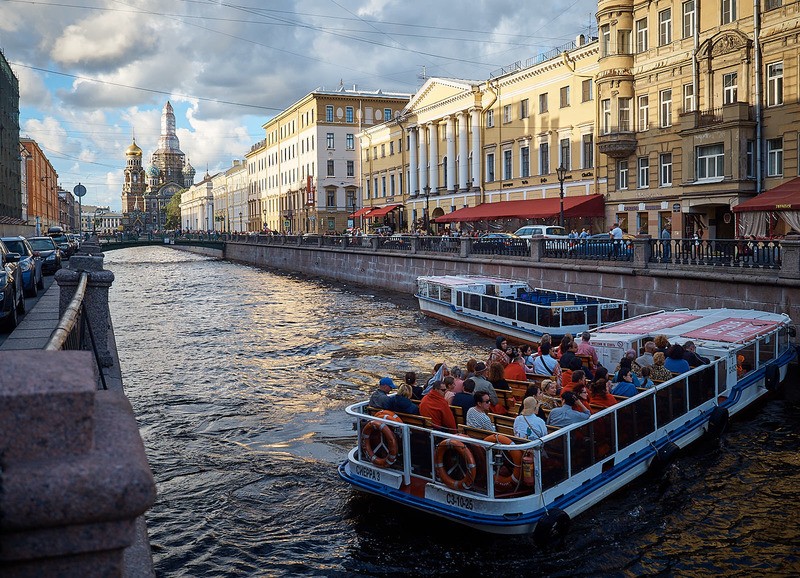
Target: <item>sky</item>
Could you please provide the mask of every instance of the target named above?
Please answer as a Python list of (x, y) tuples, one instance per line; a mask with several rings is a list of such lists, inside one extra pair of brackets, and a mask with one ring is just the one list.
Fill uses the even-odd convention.
[(0, 47), (20, 82), (20, 134), (35, 139), (58, 172), (60, 187), (70, 191), (80, 182), (88, 189), (82, 203), (120, 209), (125, 152), (134, 136), (147, 164), (158, 142), (161, 112), (167, 99), (174, 106), (180, 147), (197, 171), (197, 180), (228, 168), (264, 136), (262, 125), (279, 112), (315, 89), (353, 88), (414, 93), (428, 76), (483, 80), (498, 69), (568, 43), (579, 34), (595, 33), (596, 0), (463, 0), (459, 3), (433, 0), (234, 0), (230, 2), (207, 0), (0, 0)]

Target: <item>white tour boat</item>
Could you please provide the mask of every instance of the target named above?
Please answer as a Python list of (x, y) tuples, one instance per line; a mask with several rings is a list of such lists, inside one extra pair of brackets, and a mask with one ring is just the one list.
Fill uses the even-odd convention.
[(543, 333), (549, 333), (556, 339), (567, 333), (577, 334), (590, 329), (627, 318), (627, 301), (531, 287), (526, 282), (496, 277), (472, 275), (448, 275), (444, 276), (424, 276), (417, 279), (418, 290), (416, 295), (422, 314), (492, 335), (502, 334), (512, 340), (527, 343), (536, 343)]
[(339, 476), (358, 489), (477, 529), (500, 534), (532, 533), (539, 543), (564, 535), (570, 519), (649, 470), (664, 466), (677, 451), (704, 435), (720, 436), (729, 418), (774, 389), (785, 376), (788, 364), (798, 355), (790, 339), (794, 332), (787, 315), (745, 310), (719, 309), (661, 312), (637, 317), (595, 330), (591, 341), (606, 364), (612, 368), (628, 348), (639, 350), (644, 342), (659, 334), (667, 335), (671, 343), (695, 342), (698, 353), (711, 362), (640, 392), (592, 415), (589, 420), (561, 428), (549, 427), (547, 436), (531, 441), (486, 434), (459, 425), (459, 434), (447, 433), (426, 426), (424, 418), (409, 416), (404, 424), (393, 420), (397, 415), (375, 414), (366, 402), (356, 403), (345, 410), (356, 420), (359, 441), (339, 467)]

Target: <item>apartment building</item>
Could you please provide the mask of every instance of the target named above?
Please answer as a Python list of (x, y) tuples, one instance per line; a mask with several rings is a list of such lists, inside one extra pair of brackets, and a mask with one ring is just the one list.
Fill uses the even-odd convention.
[(798, 121), (800, 117), (798, 98), (798, 25), (800, 21), (800, 1), (771, 0), (749, 4), (732, 0), (665, 0), (644, 3), (631, 0), (599, 0), (597, 17), (600, 43), (599, 73), (597, 78), (600, 163), (609, 176), (607, 217), (620, 222), (624, 230), (655, 235), (666, 228), (674, 238), (688, 238), (701, 229), (706, 238), (729, 238), (741, 234), (782, 234), (791, 228), (791, 219), (780, 218), (780, 205), (773, 210), (762, 210), (769, 205), (761, 202), (758, 214), (743, 210), (756, 194), (769, 191), (798, 175)]
[(26, 164), (26, 178), (28, 205), (28, 221), (36, 225), (38, 232), (46, 232), (48, 227), (60, 225), (59, 201), (58, 192), (58, 174), (37, 143), (29, 138), (21, 138), (18, 143), (25, 151), (24, 157)]

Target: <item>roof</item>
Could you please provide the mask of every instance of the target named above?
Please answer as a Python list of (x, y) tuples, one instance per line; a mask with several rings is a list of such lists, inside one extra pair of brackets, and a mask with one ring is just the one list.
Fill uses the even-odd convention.
[(734, 212), (759, 212), (781, 210), (800, 210), (800, 177), (796, 177), (774, 188), (764, 192), (732, 208)]
[[(492, 203), (485, 203), (472, 207), (467, 207), (434, 219), (436, 223), (455, 222), (467, 222), (487, 220), (518, 218), (530, 219), (537, 218), (547, 218), (559, 215), (561, 206), (559, 197), (550, 198), (510, 201), (503, 201)], [(575, 197), (565, 197), (563, 201), (565, 217), (603, 217), (605, 202), (602, 194), (591, 195)]]

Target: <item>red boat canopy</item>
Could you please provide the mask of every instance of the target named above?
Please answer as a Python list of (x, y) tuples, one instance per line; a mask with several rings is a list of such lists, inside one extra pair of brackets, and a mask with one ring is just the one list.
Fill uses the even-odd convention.
[[(437, 223), (454, 222), (466, 222), (490, 220), (519, 218), (523, 219), (548, 218), (560, 215), (560, 197), (542, 199), (503, 201), (492, 203), (484, 203), (474, 207), (467, 207), (434, 219)], [(596, 194), (585, 196), (564, 197), (564, 217), (604, 217), (604, 195)]]
[(788, 210), (800, 210), (800, 177), (797, 177), (740, 204), (732, 208), (734, 212), (758, 212)]

